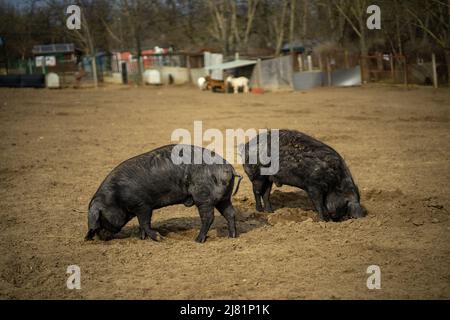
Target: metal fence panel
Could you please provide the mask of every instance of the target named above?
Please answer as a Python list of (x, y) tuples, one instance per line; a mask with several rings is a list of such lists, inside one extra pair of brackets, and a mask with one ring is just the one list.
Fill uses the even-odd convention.
[(326, 75), (324, 72), (296, 72), (293, 76), (293, 83), (294, 89), (299, 91), (311, 89), (316, 87), (320, 87), (324, 85), (324, 83)]
[(331, 75), (332, 82), (332, 86), (344, 87), (353, 86), (357, 86), (362, 84), (361, 73), (361, 68), (358, 66), (353, 68), (347, 69), (342, 69), (333, 71)]
[(293, 75), (292, 64), (292, 56), (289, 55), (261, 61), (254, 69), (252, 76), (251, 86), (255, 87), (258, 86), (267, 90), (275, 90), (288, 87), (292, 87), (292, 79)]

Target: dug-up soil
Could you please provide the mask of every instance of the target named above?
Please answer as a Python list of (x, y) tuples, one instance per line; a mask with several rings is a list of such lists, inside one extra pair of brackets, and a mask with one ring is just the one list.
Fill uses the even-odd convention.
[[(373, 87), (240, 95), (205, 92), (185, 87), (132, 88), (126, 87), (107, 87), (98, 89), (67, 89), (61, 90), (27, 89), (0, 89), (0, 298), (125, 299), (393, 299), (450, 299), (450, 91), (444, 90)], [(178, 128), (193, 129), (194, 120), (203, 120), (203, 128), (287, 128), (301, 130), (334, 147), (345, 159), (361, 191), (362, 202), (368, 212), (367, 218), (336, 223), (319, 222), (304, 191), (289, 187), (275, 188), (272, 196), (275, 214), (256, 213), (250, 181), (245, 177), (233, 202), (238, 211), (238, 239), (228, 239), (225, 220), (217, 213), (206, 244), (194, 243), (201, 221), (194, 207), (174, 206), (155, 211), (152, 224), (166, 239), (161, 242), (139, 240), (137, 220), (132, 220), (113, 241), (85, 241), (88, 202), (100, 183), (113, 167), (125, 159), (169, 143), (172, 131)], [(81, 290), (68, 290), (66, 285), (68, 265), (78, 265), (81, 269)], [(378, 265), (381, 270), (381, 290), (369, 290), (366, 285), (369, 265)], [(234, 166), (243, 175), (242, 165)]]

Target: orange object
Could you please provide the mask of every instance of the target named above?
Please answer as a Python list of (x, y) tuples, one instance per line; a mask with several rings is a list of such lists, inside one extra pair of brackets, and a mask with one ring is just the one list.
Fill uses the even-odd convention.
[(262, 88), (253, 88), (252, 87), (251, 92), (257, 94), (262, 94), (264, 93), (264, 89)]

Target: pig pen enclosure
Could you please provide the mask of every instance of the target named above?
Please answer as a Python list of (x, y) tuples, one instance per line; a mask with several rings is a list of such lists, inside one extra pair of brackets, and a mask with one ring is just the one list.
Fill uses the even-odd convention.
[[(321, 88), (306, 92), (284, 92), (259, 95), (223, 95), (202, 92), (189, 87), (157, 87), (135, 88), (110, 86), (98, 89), (39, 90), (35, 89), (0, 89), (0, 242), (0, 298), (42, 298), (237, 299), (445, 298), (450, 299), (450, 92), (446, 90), (370, 86), (359, 88)], [(238, 193), (232, 200), (237, 210), (238, 239), (228, 239), (225, 219), (217, 213), (206, 244), (194, 243), (201, 221), (195, 208), (180, 206), (167, 207), (153, 212), (153, 225), (166, 239), (161, 242), (139, 240), (138, 222), (134, 218), (114, 240), (85, 242), (83, 238), (87, 230), (87, 207), (90, 199), (105, 176), (123, 160), (169, 143), (172, 131), (178, 128), (192, 129), (194, 120), (202, 120), (204, 128), (288, 128), (303, 131), (334, 147), (345, 159), (359, 187), (363, 205), (369, 211), (366, 218), (335, 223), (319, 222), (305, 193), (295, 188), (283, 187), (272, 190), (272, 202), (276, 212), (271, 214), (256, 212), (250, 182), (246, 176)], [(68, 265), (79, 265), (81, 272), (81, 290), (69, 290), (66, 286)], [(369, 290), (366, 285), (369, 265), (378, 265), (381, 269), (381, 290)], [(234, 166), (243, 175), (242, 165)]]

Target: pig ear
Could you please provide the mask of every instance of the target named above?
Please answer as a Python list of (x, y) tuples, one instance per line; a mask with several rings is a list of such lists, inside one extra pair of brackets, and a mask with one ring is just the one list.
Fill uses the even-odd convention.
[(85, 236), (88, 237), (88, 235), (92, 238), (95, 233), (100, 227), (100, 216), (101, 212), (99, 207), (95, 204), (93, 204), (89, 210), (88, 215), (88, 234)]

